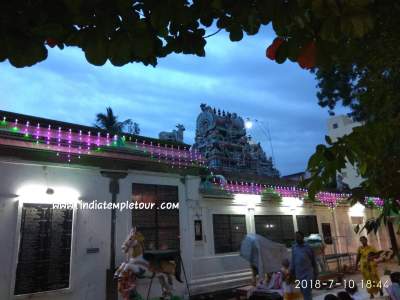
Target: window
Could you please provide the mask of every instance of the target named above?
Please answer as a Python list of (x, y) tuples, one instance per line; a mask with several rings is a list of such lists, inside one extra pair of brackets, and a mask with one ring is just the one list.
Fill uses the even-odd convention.
[(155, 203), (154, 207), (151, 209), (133, 209), (132, 214), (132, 224), (144, 235), (145, 241), (144, 241), (146, 250), (173, 249), (179, 249), (179, 209), (158, 209), (162, 203), (171, 203), (176, 204), (179, 202), (178, 195), (178, 188), (175, 186), (155, 185), (147, 184), (136, 184), (134, 183), (132, 187), (133, 191), (133, 201), (139, 203)]
[(256, 233), (265, 237), (273, 241), (285, 244), (285, 245), (290, 246), (294, 240), (294, 230), (293, 217), (290, 215), (255, 215), (255, 229)]
[(299, 231), (303, 232), (305, 236), (309, 236), (311, 234), (317, 234), (319, 233), (317, 220), (316, 216), (312, 215), (298, 215), (297, 217), (296, 215), (297, 222), (297, 226)]
[(240, 250), (240, 246), (241, 242), (247, 233), (246, 226), (246, 222), (245, 215), (234, 215), (214, 214), (213, 218), (214, 242), (215, 254), (221, 253), (236, 252)]
[(323, 236), (324, 242), (327, 244), (332, 244), (332, 235), (330, 223), (322, 223), (321, 225)]
[(71, 247), (73, 210), (67, 209), (53, 209), (51, 204), (24, 204), (22, 210), (19, 251), (14, 294), (17, 295), (55, 290), (69, 288)]

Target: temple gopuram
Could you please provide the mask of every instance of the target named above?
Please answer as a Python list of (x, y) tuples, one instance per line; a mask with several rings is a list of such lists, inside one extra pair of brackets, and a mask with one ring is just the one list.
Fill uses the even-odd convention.
[(225, 112), (211, 107), (205, 104), (200, 104), (201, 112), (197, 118), (195, 143), (192, 147), (201, 153), (209, 168), (219, 174), (239, 173), (241, 174), (274, 177), (279, 177), (279, 171), (275, 169), (271, 158), (267, 156), (259, 143), (254, 143), (249, 136), (247, 136), (245, 125), (243, 118), (234, 113)]

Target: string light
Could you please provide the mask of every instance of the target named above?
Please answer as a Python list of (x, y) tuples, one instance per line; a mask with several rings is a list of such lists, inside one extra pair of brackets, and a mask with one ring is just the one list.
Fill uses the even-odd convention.
[(40, 123), (37, 124), (36, 133), (36, 143), (38, 144), (39, 143), (40, 129)]
[[(60, 126), (56, 129), (49, 125), (43, 129), (38, 122), (36, 126), (32, 126), (28, 120), (21, 127), (20, 122), (17, 118), (14, 122), (8, 124), (5, 116), (3, 118), (1, 130), (19, 131), (23, 136), (28, 138), (32, 134), (35, 144), (44, 143), (47, 149), (55, 151), (58, 157), (63, 151), (67, 156), (69, 162), (74, 154), (79, 158), (83, 154), (90, 154), (92, 141), (90, 131), (85, 134), (80, 130), (74, 133), (71, 128), (65, 131)], [(161, 163), (168, 163), (179, 168), (190, 166), (205, 166), (202, 156), (195, 150), (185, 148), (187, 147), (176, 146), (164, 144), (163, 147), (157, 142), (157, 146), (151, 141), (146, 143), (144, 139), (139, 147), (137, 139), (134, 142), (136, 150), (140, 150), (144, 153), (148, 153), (151, 158), (155, 158)], [(111, 139), (109, 133), (106, 133), (104, 137), (98, 132), (95, 142), (98, 152), (104, 146), (110, 146)], [(112, 140), (114, 145), (119, 147), (123, 147), (127, 139), (122, 137), (123, 143), (119, 144), (118, 136), (114, 135)], [(128, 140), (132, 140), (131, 136)]]
[(382, 208), (384, 205), (384, 200), (378, 197), (365, 197), (365, 203), (368, 205), (377, 206), (375, 207)]
[[(294, 187), (276, 186), (254, 183), (231, 181), (217, 183), (214, 176), (213, 181), (215, 185), (219, 184), (222, 189), (230, 193), (258, 194), (259, 195), (263, 193), (266, 189), (271, 189), (282, 197), (290, 197), (304, 199), (307, 195), (308, 191), (305, 189)], [(336, 208), (341, 202), (348, 199), (352, 195), (348, 194), (338, 193), (322, 192), (316, 193), (316, 199), (325, 205), (332, 209)], [(376, 198), (375, 200), (377, 204), (375, 205), (383, 205), (383, 200)]]
[(47, 134), (47, 138), (46, 143), (48, 148), (50, 147), (51, 133), (51, 125), (48, 125)]
[(323, 204), (332, 209), (336, 208), (339, 204), (340, 202), (345, 200), (349, 198), (351, 196), (348, 194), (333, 193), (327, 192), (319, 192), (316, 196), (317, 199)]
[(100, 149), (100, 135), (101, 135), (99, 131), (97, 134), (97, 139), (96, 141), (97, 151), (101, 150)]
[(15, 119), (14, 125), (12, 129), (12, 130), (16, 132), (19, 131), (18, 123), (18, 119)]
[(88, 131), (87, 146), (87, 153), (90, 154), (91, 139), (91, 131)]
[(24, 131), (24, 135), (25, 137), (29, 137), (29, 126), (30, 122), (28, 120), (25, 125)]
[(61, 127), (58, 128), (57, 141), (57, 151), (60, 151), (61, 149)]

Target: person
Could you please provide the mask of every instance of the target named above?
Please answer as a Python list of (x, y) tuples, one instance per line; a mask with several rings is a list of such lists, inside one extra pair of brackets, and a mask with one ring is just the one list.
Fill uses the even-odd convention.
[(390, 279), (392, 283), (391, 286), (389, 286), (388, 290), (390, 297), (391, 300), (400, 300), (400, 272), (392, 272), (390, 275)]
[(345, 291), (340, 291), (339, 293), (338, 291), (337, 298), (339, 300), (352, 300), (353, 298)]
[(377, 269), (377, 264), (374, 259), (376, 258), (377, 252), (375, 248), (369, 245), (366, 236), (360, 237), (361, 246), (358, 248), (356, 262), (356, 269), (359, 263), (360, 265), (360, 269), (362, 274), (363, 280), (371, 299), (374, 298), (374, 295), (379, 292), (381, 296), (383, 296), (383, 292), (380, 284), (380, 280)]
[(355, 285), (352, 287), (347, 286), (345, 290), (346, 290), (346, 292), (350, 294), (351, 298), (354, 300), (362, 300), (363, 298), (359, 291), (358, 292), (358, 288), (357, 285)]
[(286, 300), (290, 300), (301, 299), (301, 295), (299, 291), (295, 289), (294, 283), (290, 275), (290, 263), (288, 259), (284, 259), (282, 262), (282, 266), (281, 270), (283, 282), (282, 281), (283, 291), (283, 299)]
[(290, 266), (290, 273), (295, 279), (300, 281), (301, 291), (304, 300), (312, 300), (312, 286), (317, 278), (318, 272), (314, 252), (308, 244), (304, 242), (304, 235), (301, 231), (297, 231), (295, 236), (296, 242), (292, 248), (292, 258)]
[(338, 300), (338, 297), (335, 295), (333, 294), (329, 294), (325, 296), (324, 299), (325, 300)]

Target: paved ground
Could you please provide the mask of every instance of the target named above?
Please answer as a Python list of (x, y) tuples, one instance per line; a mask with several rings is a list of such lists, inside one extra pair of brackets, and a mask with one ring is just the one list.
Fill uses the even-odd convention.
[[(387, 283), (390, 284), (390, 281), (389, 276), (384, 276), (384, 270), (387, 269), (393, 272), (394, 271), (400, 271), (400, 267), (398, 264), (392, 263), (381, 263), (379, 266), (379, 274), (381, 275), (381, 279), (383, 284)], [(346, 275), (345, 278), (347, 280), (354, 280), (357, 284), (360, 292), (364, 297), (365, 299), (369, 299), (369, 296), (365, 288), (363, 290), (360, 286), (360, 283), (362, 278), (361, 274), (358, 272), (359, 273)], [(326, 290), (314, 290), (313, 295), (313, 299), (318, 300), (323, 300), (326, 294), (336, 294), (340, 291), (344, 290), (344, 288), (334, 288), (336, 289)], [(387, 294), (385, 290), (385, 296), (383, 297), (377, 297), (377, 296), (373, 299), (388, 299), (386, 296)]]
[[(379, 266), (379, 273), (381, 277), (382, 282), (390, 284), (389, 276), (383, 276), (385, 269), (389, 270), (393, 272), (396, 271), (400, 271), (400, 266), (395, 263), (381, 263)], [(318, 300), (324, 300), (324, 297), (328, 294), (336, 294), (339, 292), (344, 290), (343, 286), (342, 288), (327, 289), (313, 290), (313, 299)], [(363, 289), (361, 288), (360, 283), (362, 278), (361, 274), (358, 272), (354, 274), (349, 274), (345, 275), (344, 279), (350, 281), (348, 280), (353, 280), (357, 283), (360, 293), (365, 297), (362, 299), (368, 300), (369, 296), (365, 288)], [(219, 294), (204, 296), (206, 295), (200, 296), (195, 299), (202, 299), (202, 300), (206, 299), (221, 300), (236, 300), (232, 293), (226, 293), (224, 294)], [(388, 299), (386, 291), (384, 297), (378, 297), (378, 294), (373, 300), (379, 300)]]

